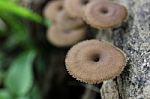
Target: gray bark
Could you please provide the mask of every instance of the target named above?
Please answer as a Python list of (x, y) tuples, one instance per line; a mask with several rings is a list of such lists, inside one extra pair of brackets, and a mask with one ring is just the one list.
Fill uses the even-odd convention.
[[(123, 23), (119, 28), (108, 30), (100, 30), (100, 32), (97, 38), (100, 39), (108, 40), (112, 42), (126, 53), (128, 58), (128, 63), (121, 75), (115, 79), (110, 81), (105, 81), (101, 89), (102, 99), (150, 99), (150, 0), (118, 0), (117, 3), (119, 2), (127, 7), (129, 12), (129, 17), (127, 21), (128, 22)], [(107, 32), (110, 34), (106, 34), (103, 36), (101, 35)]]

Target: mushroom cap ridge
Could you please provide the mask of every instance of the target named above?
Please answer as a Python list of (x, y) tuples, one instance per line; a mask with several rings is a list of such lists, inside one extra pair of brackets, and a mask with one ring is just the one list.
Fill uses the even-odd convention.
[(73, 17), (77, 17), (82, 18), (83, 14), (83, 10), (84, 10), (86, 5), (90, 2), (93, 1), (97, 1), (95, 0), (65, 0), (64, 3), (64, 7), (68, 14)]
[[(126, 59), (126, 55), (119, 49), (110, 44), (110, 43), (98, 41), (99, 40), (88, 40), (77, 44), (71, 48), (66, 57), (65, 64), (66, 62), (66, 68), (70, 75), (71, 74), (76, 79), (86, 83), (92, 84), (96, 84), (100, 83), (105, 80), (112, 79), (119, 75), (121, 73), (125, 66), (127, 61)], [(100, 59), (95, 59), (98, 58)]]
[(78, 42), (82, 40), (86, 37), (86, 28), (84, 27), (73, 30), (63, 30), (59, 28), (58, 28), (57, 24), (54, 24), (48, 29), (47, 34), (47, 38), (49, 42), (58, 47), (68, 47), (72, 45), (77, 43)]
[(98, 2), (93, 2), (89, 3), (84, 11), (84, 17), (86, 18), (84, 18), (87, 23), (93, 27), (100, 29), (101, 28), (113, 28), (119, 26), (127, 17), (128, 13), (126, 7), (125, 7), (122, 5), (118, 4), (108, 1), (96, 1)]
[(56, 18), (56, 22), (59, 28), (67, 30), (75, 29), (80, 28), (84, 26), (85, 26), (84, 22), (81, 18), (77, 18), (69, 16), (67, 12), (66, 14), (66, 11), (62, 10), (63, 11), (59, 12)]
[(59, 11), (60, 12), (62, 10), (63, 6), (63, 0), (55, 0), (57, 1), (52, 1), (48, 2), (43, 11), (43, 14), (45, 17), (53, 22), (55, 22), (56, 17)]

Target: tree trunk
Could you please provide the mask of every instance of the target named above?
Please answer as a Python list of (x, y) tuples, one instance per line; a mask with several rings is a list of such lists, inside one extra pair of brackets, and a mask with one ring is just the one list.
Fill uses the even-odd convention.
[[(107, 81), (105, 81), (100, 91), (102, 96), (102, 99), (150, 99), (150, 0), (118, 0), (117, 3), (119, 3), (119, 2), (127, 7), (129, 12), (129, 17), (127, 21), (128, 22), (123, 23), (121, 27), (109, 30), (105, 30), (101, 31), (97, 37), (99, 39), (108, 40), (112, 42), (126, 53), (128, 58), (128, 63), (126, 67), (120, 76), (113, 80)], [(102, 36), (106, 31), (107, 35)]]
[[(128, 8), (129, 14), (129, 16), (127, 22), (124, 22), (120, 27), (113, 29), (103, 30), (99, 30), (99, 32), (97, 36), (97, 39), (108, 41), (119, 47), (121, 49), (127, 54), (128, 59), (128, 63), (126, 67), (120, 76), (113, 80), (105, 81), (100, 91), (101, 93), (102, 99), (150, 99), (150, 0), (112, 0), (115, 2), (120, 3), (124, 5)], [(57, 51), (54, 47), (53, 50), (48, 50), (46, 51), (51, 51), (49, 56), (50, 58), (54, 56), (55, 56), (53, 59), (59, 59), (56, 61), (50, 61), (49, 63), (50, 65), (46, 73), (47, 76), (44, 79), (43, 90), (42, 90), (44, 94), (44, 99), (48, 99), (53, 96), (48, 96), (48, 94), (52, 94), (51, 91), (54, 90), (61, 89), (59, 92), (55, 91), (56, 95), (60, 97), (63, 97), (68, 93), (64, 94), (64, 90), (68, 91), (67, 87), (61, 87), (60, 89), (60, 86), (64, 86), (64, 83), (56, 83), (55, 86), (51, 82), (55, 77), (55, 75), (60, 75), (59, 77), (63, 75), (63, 79), (67, 75), (63, 73), (65, 72), (56, 72), (55, 66), (57, 66), (57, 70), (59, 67), (62, 71), (63, 70), (61, 66), (65, 64), (63, 63), (66, 50), (57, 49)], [(23, 2), (24, 5), (37, 11), (41, 13), (41, 9), (45, 6), (43, 2), (48, 2), (48, 0), (34, 0), (31, 2)], [(38, 38), (39, 42), (40, 42), (39, 45), (46, 44), (45, 41), (41, 42), (41, 32), (43, 30), (40, 28), (35, 26), (34, 29), (32, 26), (32, 30), (33, 29), (38, 31), (36, 33), (40, 34), (40, 35), (36, 37)], [(90, 91), (88, 88), (83, 96), (83, 98), (84, 99), (84, 97), (89, 97), (89, 93)], [(54, 54), (57, 54), (58, 50), (61, 53), (59, 54), (63, 57), (57, 57)], [(91, 94), (91, 96), (93, 96), (93, 90)], [(47, 48), (46, 45), (42, 48)], [(68, 98), (64, 97), (66, 98), (64, 99), (70, 99)], [(27, 0), (23, 0), (21, 1), (25, 1)], [(64, 82), (63, 80), (60, 82)], [(50, 87), (54, 86), (54, 88)]]

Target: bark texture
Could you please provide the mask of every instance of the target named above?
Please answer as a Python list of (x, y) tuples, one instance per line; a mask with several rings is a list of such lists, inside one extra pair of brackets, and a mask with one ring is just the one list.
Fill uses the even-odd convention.
[[(113, 43), (124, 51), (127, 55), (128, 59), (128, 63), (126, 67), (120, 76), (113, 80), (109, 81), (105, 81), (100, 91), (102, 96), (102, 99), (150, 99), (150, 0), (118, 0), (115, 2), (125, 5), (128, 9), (129, 13), (129, 17), (127, 21), (123, 23), (120, 27), (114, 29), (108, 30), (100, 30), (100, 32), (97, 36), (98, 39), (101, 39), (109, 41)], [(102, 36), (102, 34), (106, 33), (106, 32), (108, 33)]]

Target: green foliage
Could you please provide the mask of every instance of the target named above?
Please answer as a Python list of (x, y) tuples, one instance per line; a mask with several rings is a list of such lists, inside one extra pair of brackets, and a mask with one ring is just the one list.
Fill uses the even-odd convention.
[(41, 96), (38, 86), (35, 84), (32, 89), (30, 95), (29, 95), (31, 99), (42, 99)]
[(22, 54), (17, 58), (15, 59), (10, 68), (8, 72), (8, 75), (6, 76), (5, 85), (6, 83), (6, 88), (7, 88), (14, 94), (18, 96), (24, 95), (28, 93), (27, 92), (31, 89), (33, 82), (32, 67), (33, 60), (35, 56), (35, 51), (28, 51), (30, 52), (26, 52)]
[(0, 90), (0, 99), (11, 99), (11, 96), (8, 91), (4, 90)]
[(26, 47), (27, 45), (28, 47), (30, 43), (28, 42), (31, 42), (28, 32), (28, 31), (27, 27), (23, 24), (22, 24), (20, 20), (14, 16), (10, 16), (10, 14), (8, 13), (2, 13), (4, 12), (0, 13), (1, 18), (5, 21), (9, 29), (9, 33), (4, 34), (9, 36), (7, 41), (5, 45), (6, 50), (7, 49), (13, 46), (14, 45), (19, 43), (20, 44), (24, 45)]
[(0, 17), (0, 33), (4, 32), (6, 30), (6, 26), (2, 19)]
[(35, 13), (28, 9), (23, 7), (19, 6), (15, 3), (7, 1), (2, 1), (4, 0), (0, 1), (0, 10), (3, 11), (15, 14), (22, 17), (33, 20), (34, 21), (41, 23), (42, 21), (42, 17), (41, 17)]
[[(42, 18), (41, 16), (27, 8), (20, 6), (18, 3), (19, 0), (0, 0), (0, 86), (2, 86), (2, 88), (0, 88), (0, 99), (41, 99), (39, 90), (38, 86), (34, 84), (33, 71), (33, 62), (35, 58), (37, 51), (37, 50), (31, 38), (28, 26), (24, 23), (24, 19), (39, 23), (43, 25), (50, 25), (50, 22)], [(18, 48), (20, 52), (17, 52), (13, 50)]]
[(24, 97), (19, 97), (15, 99), (30, 99), (30, 98), (26, 96)]

